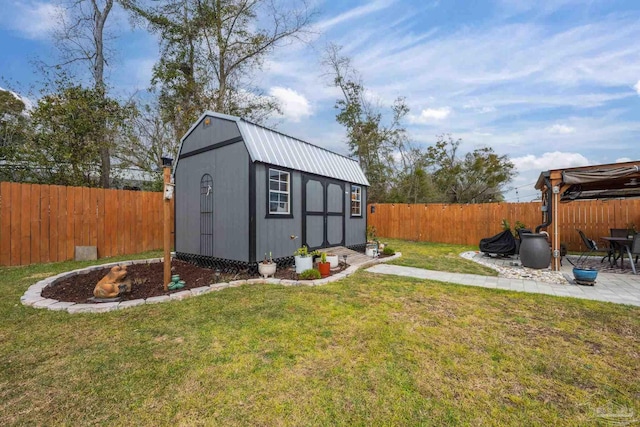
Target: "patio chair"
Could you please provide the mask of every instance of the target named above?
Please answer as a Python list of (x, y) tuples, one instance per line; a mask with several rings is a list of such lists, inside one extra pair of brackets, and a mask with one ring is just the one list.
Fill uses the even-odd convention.
[[(607, 254), (602, 258), (602, 263), (606, 257), (608, 261), (612, 265), (611, 258), (614, 257), (614, 262), (617, 262), (617, 259), (615, 257), (618, 249), (615, 243), (611, 242), (608, 247)], [(626, 229), (610, 228), (610, 237), (627, 237), (629, 231)]]
[[(637, 274), (635, 267), (635, 265), (638, 261), (638, 257), (640, 256), (640, 234), (635, 234), (631, 245), (630, 252), (630, 262), (635, 275), (636, 274)], [(633, 255), (635, 255), (635, 263), (632, 257)]]
[[(585, 235), (583, 231), (576, 229), (580, 236), (583, 243), (586, 247), (587, 250), (580, 255), (577, 261), (578, 265), (582, 263), (589, 256), (593, 253), (597, 252), (598, 250), (597, 244), (594, 240), (590, 239)], [(601, 262), (607, 257), (608, 256), (604, 256)]]

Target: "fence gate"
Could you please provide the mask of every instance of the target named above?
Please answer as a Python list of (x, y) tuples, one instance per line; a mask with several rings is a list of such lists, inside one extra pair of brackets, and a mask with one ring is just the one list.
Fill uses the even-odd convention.
[(200, 255), (213, 256), (213, 181), (211, 175), (207, 174), (204, 174), (201, 179), (200, 194)]

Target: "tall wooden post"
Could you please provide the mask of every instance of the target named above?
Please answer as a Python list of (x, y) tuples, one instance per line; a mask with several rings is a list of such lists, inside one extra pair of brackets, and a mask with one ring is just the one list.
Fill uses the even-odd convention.
[(171, 280), (171, 226), (170, 222), (171, 212), (171, 200), (173, 196), (173, 187), (171, 183), (171, 169), (172, 159), (167, 157), (162, 157), (163, 165), (164, 191), (164, 272), (163, 281), (164, 291), (168, 291), (168, 286)]

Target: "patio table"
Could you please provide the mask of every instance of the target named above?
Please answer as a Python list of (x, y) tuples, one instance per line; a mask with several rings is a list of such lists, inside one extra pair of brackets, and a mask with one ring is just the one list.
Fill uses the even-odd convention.
[(633, 241), (633, 238), (623, 237), (617, 237), (605, 236), (600, 239), (610, 242), (618, 253), (618, 256), (614, 256), (613, 264), (617, 264), (617, 259), (620, 259), (621, 263), (621, 268), (624, 269), (624, 252), (626, 252), (629, 258), (630, 263), (634, 274), (637, 274), (635, 266), (631, 252), (631, 245)]

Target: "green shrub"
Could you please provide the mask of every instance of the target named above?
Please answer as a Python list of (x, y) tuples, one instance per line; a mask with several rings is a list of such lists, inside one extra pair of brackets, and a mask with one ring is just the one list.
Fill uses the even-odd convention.
[(383, 254), (386, 255), (395, 255), (395, 250), (388, 246), (384, 246), (386, 247), (383, 250)]
[(304, 280), (311, 280), (320, 279), (321, 277), (320, 273), (318, 270), (314, 269), (308, 269), (299, 274), (299, 279)]

